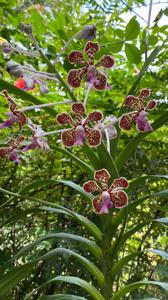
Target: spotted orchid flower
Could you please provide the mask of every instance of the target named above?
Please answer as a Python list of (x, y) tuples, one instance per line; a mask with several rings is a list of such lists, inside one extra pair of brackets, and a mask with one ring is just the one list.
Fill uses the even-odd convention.
[(122, 190), (128, 188), (128, 182), (125, 177), (121, 177), (119, 178), (114, 180), (110, 187), (108, 186), (108, 182), (110, 178), (110, 176), (109, 172), (105, 169), (102, 169), (95, 172), (94, 177), (95, 181), (91, 180), (85, 183), (84, 183), (83, 187), (86, 192), (90, 193), (94, 192), (98, 192), (99, 194), (93, 198), (92, 203), (94, 209), (97, 214), (105, 214), (109, 213), (109, 209), (113, 207), (113, 205), (117, 208), (119, 209), (124, 207), (127, 206), (128, 202), (128, 197), (126, 193)]
[(73, 103), (72, 106), (72, 111), (75, 115), (75, 119), (68, 113), (62, 113), (58, 114), (56, 119), (59, 124), (64, 125), (71, 125), (72, 127), (71, 129), (67, 129), (63, 130), (61, 135), (62, 141), (65, 146), (70, 147), (81, 145), (83, 145), (85, 141), (86, 142), (92, 147), (96, 147), (96, 146), (100, 145), (102, 137), (101, 131), (99, 129), (90, 127), (87, 125), (91, 122), (95, 122), (98, 123), (103, 117), (102, 113), (99, 111), (95, 111), (91, 113), (90, 112), (86, 118), (82, 117), (85, 113), (85, 108), (83, 104), (81, 103)]
[(1, 147), (0, 150), (0, 158), (8, 157), (8, 159), (15, 162), (16, 163), (20, 163), (20, 160), (18, 156), (18, 152), (20, 148), (20, 143), (23, 142), (24, 138), (25, 137), (21, 136), (16, 139), (10, 139), (7, 143), (8, 146), (6, 147)]
[(136, 127), (138, 131), (143, 132), (151, 131), (153, 130), (148, 120), (148, 111), (153, 110), (156, 106), (157, 104), (155, 100), (149, 100), (149, 101), (145, 107), (145, 105), (144, 100), (150, 96), (152, 90), (148, 89), (144, 88), (145, 89), (142, 89), (138, 97), (133, 96), (131, 95), (127, 96), (124, 105), (127, 107), (132, 109), (133, 111), (122, 115), (119, 121), (119, 127), (122, 129), (126, 130), (130, 130), (134, 122), (136, 123)]
[(88, 58), (88, 62), (85, 60), (82, 52), (75, 50), (70, 53), (68, 57), (69, 62), (72, 64), (79, 64), (83, 65), (83, 67), (79, 69), (71, 69), (68, 75), (68, 82), (71, 86), (75, 88), (79, 87), (83, 78), (88, 82), (92, 84), (95, 89), (99, 90), (103, 90), (107, 88), (108, 86), (107, 81), (107, 77), (104, 73), (99, 71), (98, 68), (100, 66), (104, 68), (111, 68), (114, 64), (115, 62), (113, 57), (109, 55), (103, 55), (100, 59), (95, 65), (94, 62), (94, 57), (96, 53), (100, 50), (99, 44), (98, 43), (90, 42), (90, 41), (86, 43), (84, 50)]
[(22, 130), (23, 126), (27, 123), (27, 119), (24, 113), (16, 110), (17, 106), (16, 102), (12, 99), (6, 90), (4, 90), (1, 92), (3, 95), (7, 100), (9, 104), (9, 108), (10, 112), (7, 113), (7, 114), (10, 118), (5, 121), (0, 125), (0, 129), (2, 129), (6, 127), (11, 127), (15, 121), (16, 122), (20, 125), (19, 126), (20, 130)]
[(26, 146), (21, 150), (24, 152), (25, 152), (32, 149), (39, 148), (44, 151), (47, 152), (50, 150), (49, 146), (47, 142), (47, 139), (42, 136), (44, 132), (42, 129), (41, 125), (37, 125), (33, 124), (29, 119), (28, 122), (28, 126), (32, 131), (32, 135), (30, 139), (31, 143)]

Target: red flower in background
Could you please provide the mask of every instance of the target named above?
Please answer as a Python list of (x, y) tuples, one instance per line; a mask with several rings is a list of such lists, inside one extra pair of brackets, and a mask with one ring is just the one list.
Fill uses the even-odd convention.
[(95, 197), (93, 198), (92, 203), (94, 209), (97, 214), (106, 214), (110, 211), (108, 210), (114, 205), (116, 209), (117, 208), (121, 208), (125, 207), (128, 203), (128, 197), (126, 193), (122, 190), (128, 188), (128, 181), (123, 177), (114, 180), (111, 186), (109, 188), (108, 186), (108, 182), (110, 178), (110, 176), (109, 172), (105, 169), (102, 169), (95, 172), (94, 177), (95, 181), (92, 180), (85, 183), (84, 183), (83, 187), (86, 192), (90, 193), (94, 192), (98, 192), (99, 194)]
[(64, 125), (71, 125), (73, 129), (67, 129), (63, 130), (62, 135), (61, 134), (62, 141), (65, 146), (70, 147), (76, 146), (84, 144), (84, 142), (86, 142), (92, 147), (98, 146), (101, 143), (102, 135), (100, 130), (95, 128), (91, 128), (87, 125), (91, 122), (95, 122), (98, 123), (103, 117), (102, 113), (99, 111), (95, 111), (91, 113), (90, 112), (86, 118), (82, 117), (85, 113), (85, 108), (83, 104), (81, 103), (73, 103), (72, 106), (72, 111), (75, 115), (75, 120), (73, 119), (69, 113), (62, 113), (58, 114), (56, 119), (59, 124)]
[(108, 55), (103, 55), (98, 62), (94, 65), (94, 57), (96, 53), (100, 50), (99, 44), (97, 43), (91, 42), (87, 42), (85, 46), (84, 51), (87, 55), (88, 59), (88, 62), (85, 60), (82, 52), (74, 50), (69, 54), (68, 59), (71, 64), (77, 63), (78, 64), (82, 64), (83, 66), (82, 68), (78, 69), (71, 69), (68, 75), (68, 82), (72, 87), (76, 88), (80, 86), (81, 82), (82, 79), (85, 78), (87, 82), (93, 84), (94, 88), (98, 90), (103, 90), (107, 88), (108, 88), (107, 79), (106, 75), (102, 72), (98, 71), (97, 67), (101, 66), (104, 68), (110, 68), (115, 64), (114, 59), (112, 56)]
[(145, 107), (145, 105), (144, 100), (149, 97), (151, 93), (150, 89), (149, 89), (143, 88), (145, 89), (142, 89), (138, 97), (133, 96), (131, 95), (127, 96), (124, 105), (135, 111), (128, 113), (122, 115), (119, 121), (119, 127), (122, 129), (126, 130), (130, 130), (134, 122), (136, 123), (136, 127), (138, 131), (143, 132), (145, 132), (153, 130), (148, 120), (148, 111), (153, 110), (156, 106), (157, 104), (155, 100), (149, 100), (149, 101)]

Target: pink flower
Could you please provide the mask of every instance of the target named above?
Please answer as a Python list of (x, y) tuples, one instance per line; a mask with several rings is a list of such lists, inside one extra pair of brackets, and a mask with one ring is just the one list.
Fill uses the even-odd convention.
[(22, 128), (27, 122), (27, 120), (25, 114), (16, 110), (17, 105), (16, 103), (10, 96), (6, 90), (4, 90), (1, 92), (7, 100), (9, 104), (9, 106), (10, 112), (6, 113), (11, 117), (5, 121), (0, 125), (0, 129), (2, 129), (6, 127), (11, 127), (15, 121), (16, 122), (20, 125), (19, 126), (20, 130), (22, 130)]
[(14, 161), (16, 163), (20, 163), (20, 159), (18, 157), (18, 151), (20, 147), (20, 143), (25, 139), (23, 138), (25, 137), (21, 136), (16, 139), (10, 139), (7, 143), (8, 147), (1, 147), (0, 150), (0, 158), (3, 158), (7, 156), (9, 160)]
[(108, 182), (111, 177), (109, 173), (106, 169), (102, 169), (95, 172), (94, 177), (95, 181), (92, 180), (85, 183), (84, 183), (83, 187), (86, 192), (90, 193), (94, 192), (98, 192), (99, 194), (95, 197), (93, 198), (92, 203), (94, 209), (97, 214), (105, 214), (109, 213), (109, 209), (114, 206), (119, 209), (125, 207), (128, 203), (128, 197), (126, 193), (122, 190), (128, 188), (128, 182), (126, 178), (122, 177), (115, 179), (110, 187), (108, 186)]
[(83, 118), (84, 113), (85, 115), (85, 108), (83, 104), (81, 103), (73, 103), (72, 106), (72, 111), (75, 115), (75, 118), (73, 117), (68, 113), (62, 113), (58, 114), (56, 119), (59, 124), (64, 125), (68, 125), (68, 124), (72, 126), (72, 129), (64, 129), (61, 136), (63, 144), (68, 147), (72, 147), (74, 146), (83, 145), (85, 141), (86, 142), (92, 147), (96, 147), (97, 146), (101, 143), (102, 135), (100, 130), (96, 128), (91, 128), (87, 125), (91, 122), (95, 122), (98, 123), (103, 117), (102, 113), (99, 111), (95, 111), (91, 113), (89, 113), (87, 117)]
[(148, 120), (148, 111), (153, 110), (156, 106), (157, 104), (155, 100), (149, 100), (149, 101), (145, 107), (145, 105), (144, 100), (150, 96), (151, 92), (149, 89), (143, 88), (145, 89), (142, 89), (138, 97), (133, 96), (131, 95), (127, 96), (124, 105), (127, 107), (131, 108), (134, 112), (127, 113), (122, 115), (119, 121), (119, 127), (122, 129), (126, 130), (130, 130), (132, 126), (132, 125), (134, 121), (136, 123), (136, 127), (138, 131), (143, 132), (151, 131), (153, 130)]
[(104, 68), (110, 68), (115, 64), (114, 59), (112, 56), (108, 55), (103, 55), (100, 59), (95, 65), (94, 62), (94, 56), (100, 49), (99, 44), (97, 43), (91, 42), (87, 42), (85, 46), (84, 51), (87, 55), (88, 59), (88, 62), (85, 60), (82, 52), (74, 50), (69, 54), (68, 59), (71, 64), (75, 64), (75, 63), (84, 65), (83, 66), (83, 67), (79, 69), (71, 69), (68, 75), (68, 82), (71, 86), (75, 88), (79, 87), (83, 78), (88, 82), (93, 84), (94, 88), (98, 90), (103, 90), (107, 88), (108, 87), (106, 75), (97, 69), (100, 65)]

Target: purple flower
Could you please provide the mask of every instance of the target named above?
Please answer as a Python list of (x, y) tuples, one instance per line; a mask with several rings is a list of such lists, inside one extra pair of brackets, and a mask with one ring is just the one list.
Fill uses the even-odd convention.
[(103, 121), (99, 123), (97, 127), (101, 130), (101, 131), (104, 136), (107, 132), (108, 137), (110, 140), (113, 139), (117, 137), (117, 131), (114, 125), (116, 124), (118, 120), (115, 116), (111, 115), (111, 116), (106, 117)]

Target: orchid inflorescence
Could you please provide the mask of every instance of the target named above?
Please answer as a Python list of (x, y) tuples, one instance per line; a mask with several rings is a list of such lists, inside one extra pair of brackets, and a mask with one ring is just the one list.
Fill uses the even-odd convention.
[[(131, 112), (125, 113), (118, 119), (114, 116), (104, 117), (102, 112), (97, 110), (87, 113), (86, 110), (86, 102), (92, 87), (98, 90), (104, 90), (109, 89), (105, 68), (110, 69), (115, 63), (114, 58), (110, 55), (103, 55), (94, 65), (94, 57), (100, 49), (99, 44), (90, 41), (95, 35), (95, 26), (86, 27), (77, 34), (78, 38), (84, 38), (88, 40), (84, 48), (84, 53), (76, 50), (72, 51), (68, 57), (69, 63), (82, 65), (82, 68), (70, 70), (67, 79), (69, 85), (74, 88), (80, 87), (82, 79), (85, 81), (87, 89), (86, 95), (83, 103), (79, 102), (73, 102), (71, 106), (71, 112), (65, 112), (59, 113), (56, 117), (57, 124), (68, 127), (58, 130), (47, 132), (43, 131), (41, 125), (36, 125), (25, 115), (24, 111), (35, 108), (33, 106), (17, 110), (17, 105), (14, 99), (5, 90), (0, 93), (7, 99), (9, 106), (9, 118), (0, 125), (0, 129), (7, 127), (12, 127), (14, 122), (18, 123), (20, 131), (26, 125), (32, 133), (28, 143), (25, 143), (25, 137), (22, 135), (15, 139), (10, 139), (7, 143), (7, 147), (0, 147), (0, 159), (5, 157), (17, 163), (20, 163), (19, 154), (35, 148), (39, 148), (44, 151), (49, 151), (49, 147), (45, 135), (61, 133), (61, 139), (64, 146), (67, 147), (81, 146), (86, 143), (90, 147), (97, 147), (102, 143), (102, 139), (106, 136), (107, 146), (107, 150), (110, 154), (110, 140), (117, 137), (117, 130), (115, 127), (118, 121), (120, 129), (129, 130), (135, 121), (137, 130), (141, 132), (145, 132), (153, 130), (148, 120), (148, 112), (156, 107), (156, 100), (150, 100), (145, 107), (145, 99), (151, 95), (151, 91), (146, 88), (142, 89), (139, 96), (128, 95), (124, 102), (124, 107), (132, 110)], [(87, 193), (98, 193), (93, 197), (92, 202), (94, 210), (97, 214), (107, 214), (112, 207), (119, 208), (125, 207), (128, 203), (128, 197), (124, 189), (128, 189), (128, 182), (126, 178), (122, 177), (116, 178), (109, 186), (110, 174), (105, 168), (94, 172), (94, 179), (84, 183), (83, 188)], [(9, 60), (7, 67), (8, 72), (13, 76), (18, 77), (15, 85), (19, 88), (28, 91), (33, 90), (38, 83), (41, 93), (48, 93), (48, 88), (45, 81), (49, 73), (37, 72), (30, 66), (26, 67), (22, 66), (18, 63)], [(7, 40), (0, 39), (0, 43), (7, 46)], [(26, 32), (24, 27), (24, 31), (29, 35), (33, 34)], [(84, 55), (89, 59), (85, 61)], [(56, 57), (59, 58), (63, 51)], [(48, 106), (53, 105), (51, 102)]]

